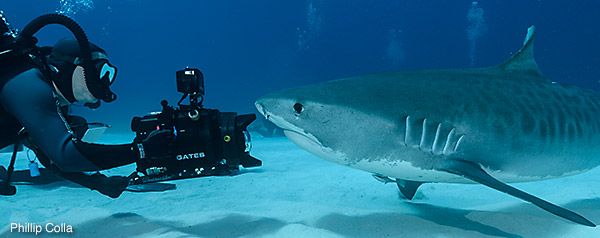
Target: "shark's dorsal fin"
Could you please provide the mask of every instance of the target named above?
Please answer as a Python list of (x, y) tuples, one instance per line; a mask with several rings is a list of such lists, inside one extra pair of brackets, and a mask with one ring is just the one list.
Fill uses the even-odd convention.
[(530, 26), (527, 31), (527, 34), (522, 47), (518, 52), (513, 55), (507, 60), (499, 65), (497, 66), (503, 69), (509, 71), (522, 71), (534, 73), (541, 75), (541, 72), (534, 58), (534, 44), (535, 30), (535, 26)]

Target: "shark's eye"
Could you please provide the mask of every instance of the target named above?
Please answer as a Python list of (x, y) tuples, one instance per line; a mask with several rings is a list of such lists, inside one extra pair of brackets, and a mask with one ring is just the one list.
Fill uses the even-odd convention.
[(294, 112), (295, 110), (296, 114), (301, 114), (303, 110), (304, 109), (302, 104), (298, 103), (297, 103), (293, 106), (294, 108)]

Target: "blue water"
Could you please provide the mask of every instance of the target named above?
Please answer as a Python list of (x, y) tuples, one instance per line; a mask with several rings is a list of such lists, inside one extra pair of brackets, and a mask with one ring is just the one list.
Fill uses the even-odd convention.
[[(144, 1), (140, 0), (112, 1), (101, 0), (41, 1), (24, 0), (20, 1), (4, 1), (0, 7), (13, 25), (19, 29), (41, 14), (61, 11), (71, 16), (82, 25), (91, 41), (108, 51), (111, 60), (119, 69), (117, 81), (113, 88), (120, 98), (115, 102), (103, 105), (98, 111), (77, 110), (89, 118), (109, 122), (117, 130), (127, 131), (131, 117), (160, 109), (159, 101), (164, 98), (174, 104), (180, 97), (175, 88), (175, 71), (187, 66), (200, 68), (204, 72), (206, 89), (205, 105), (210, 108), (247, 113), (254, 113), (253, 101), (262, 95), (281, 89), (360, 74), (396, 70), (434, 68), (483, 67), (500, 63), (520, 48), (528, 26), (537, 25), (537, 31), (535, 52), (538, 65), (550, 80), (600, 90), (600, 45), (600, 22), (600, 1), (481, 1), (475, 5), (472, 1), (407, 1), (391, 0), (369, 1), (352, 0), (254, 1)], [(52, 26), (37, 34), (41, 45), (52, 45), (56, 40), (71, 35), (60, 27)]]

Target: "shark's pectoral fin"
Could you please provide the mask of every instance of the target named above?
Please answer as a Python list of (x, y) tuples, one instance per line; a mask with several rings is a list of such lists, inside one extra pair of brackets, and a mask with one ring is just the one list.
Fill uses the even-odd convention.
[(484, 171), (479, 165), (463, 160), (448, 160), (441, 169), (442, 170), (454, 174), (459, 175), (497, 190), (508, 194), (532, 203), (537, 206), (549, 212), (561, 217), (580, 224), (588, 226), (595, 227), (595, 224), (578, 214), (571, 211), (548, 202), (508, 185), (494, 178)]
[(399, 189), (404, 196), (410, 200), (412, 200), (419, 186), (423, 184), (423, 182), (414, 181), (408, 180), (396, 179), (396, 183)]

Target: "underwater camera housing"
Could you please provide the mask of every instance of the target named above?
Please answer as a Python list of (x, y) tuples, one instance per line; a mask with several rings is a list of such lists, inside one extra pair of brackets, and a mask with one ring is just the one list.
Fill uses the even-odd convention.
[[(178, 107), (169, 106), (166, 100), (161, 100), (162, 111), (154, 113), (141, 117), (134, 117), (131, 124), (131, 130), (137, 133), (133, 143), (141, 143), (154, 130), (171, 130), (175, 135), (173, 153), (165, 157), (140, 159), (137, 163), (137, 169), (138, 175), (132, 178), (131, 184), (139, 184), (157, 181), (206, 176), (232, 175), (239, 171), (239, 166), (248, 167), (260, 166), (263, 162), (249, 155), (251, 147), (251, 139), (246, 127), (257, 118), (254, 114), (238, 115), (234, 112), (220, 112), (219, 110), (203, 108), (202, 104), (204, 93), (203, 75), (199, 69), (187, 68), (177, 72), (177, 91), (185, 94), (178, 103)], [(190, 105), (182, 105), (181, 103), (189, 95)]]

